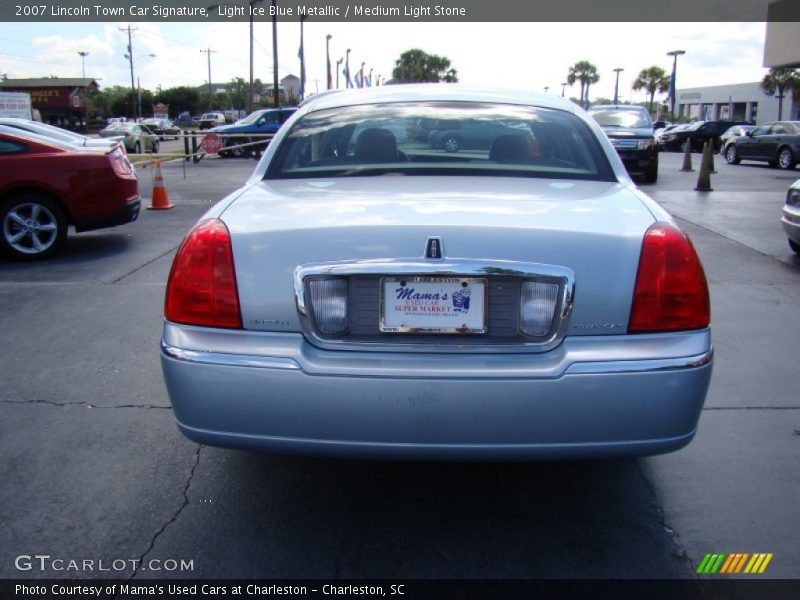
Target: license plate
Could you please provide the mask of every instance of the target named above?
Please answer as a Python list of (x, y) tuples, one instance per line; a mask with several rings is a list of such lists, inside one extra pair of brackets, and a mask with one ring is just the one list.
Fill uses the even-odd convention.
[(381, 332), (400, 333), (472, 334), (486, 334), (487, 294), (487, 279), (454, 277), (389, 277), (381, 279), (380, 310), (380, 320), (379, 327)]

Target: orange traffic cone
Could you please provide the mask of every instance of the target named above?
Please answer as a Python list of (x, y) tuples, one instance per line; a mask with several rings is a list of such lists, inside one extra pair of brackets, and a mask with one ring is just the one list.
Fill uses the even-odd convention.
[(170, 203), (161, 171), (160, 159), (157, 159), (154, 164), (153, 190), (152, 193), (151, 204), (147, 209), (156, 210), (172, 209), (175, 205)]

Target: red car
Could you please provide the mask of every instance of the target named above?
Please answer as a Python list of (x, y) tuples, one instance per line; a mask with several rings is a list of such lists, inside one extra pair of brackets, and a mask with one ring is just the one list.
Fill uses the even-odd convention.
[(133, 221), (139, 216), (140, 204), (137, 176), (119, 144), (109, 150), (81, 148), (37, 135), (0, 128), (0, 225), (2, 229), (0, 248), (18, 258), (37, 258), (49, 255), (56, 251), (66, 238), (68, 226), (73, 225), (76, 232), (80, 232), (119, 225)]

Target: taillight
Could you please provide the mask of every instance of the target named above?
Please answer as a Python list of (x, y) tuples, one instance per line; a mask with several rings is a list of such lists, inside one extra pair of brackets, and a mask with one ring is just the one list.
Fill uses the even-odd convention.
[(708, 326), (710, 321), (709, 293), (703, 269), (692, 243), (684, 232), (669, 223), (655, 223), (645, 232), (640, 258), (628, 330), (631, 333), (700, 329)]
[(118, 145), (108, 156), (114, 171), (119, 177), (130, 177), (133, 172), (130, 164), (121, 150), (120, 150)]
[(210, 219), (198, 223), (188, 234), (178, 250), (172, 266), (167, 285), (165, 304), (165, 316), (167, 320), (183, 324), (227, 328), (242, 328), (230, 235), (224, 223), (218, 219)]

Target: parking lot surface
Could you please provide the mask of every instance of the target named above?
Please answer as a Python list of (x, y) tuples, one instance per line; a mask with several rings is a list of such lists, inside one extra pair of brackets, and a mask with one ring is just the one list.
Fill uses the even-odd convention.
[[(275, 456), (198, 446), (178, 434), (161, 376), (158, 351), (164, 288), (172, 258), (186, 230), (214, 203), (240, 186), (256, 164), (248, 159), (204, 160), (197, 165), (169, 162), (162, 167), (173, 210), (143, 211), (137, 223), (69, 237), (61, 256), (29, 264), (0, 260), (0, 322), (5, 342), (0, 363), (0, 524), (0, 577), (400, 577), (419, 578), (634, 577), (655, 578), (692, 577), (707, 552), (774, 552), (768, 574), (780, 578), (800, 577), (800, 468), (800, 396), (797, 392), (797, 346), (800, 335), (800, 260), (790, 250), (778, 222), (785, 192), (800, 171), (784, 172), (757, 165), (727, 166), (718, 155), (712, 193), (694, 192), (697, 173), (680, 173), (681, 155), (662, 153), (659, 182), (641, 187), (671, 212), (690, 233), (704, 263), (711, 288), (715, 373), (696, 440), (678, 453), (636, 460), (542, 463), (410, 463), (330, 460)], [(66, 572), (16, 569), (15, 556), (38, 553), (66, 559), (193, 560), (193, 571)], [(149, 204), (151, 168), (139, 169), (143, 204)]]

